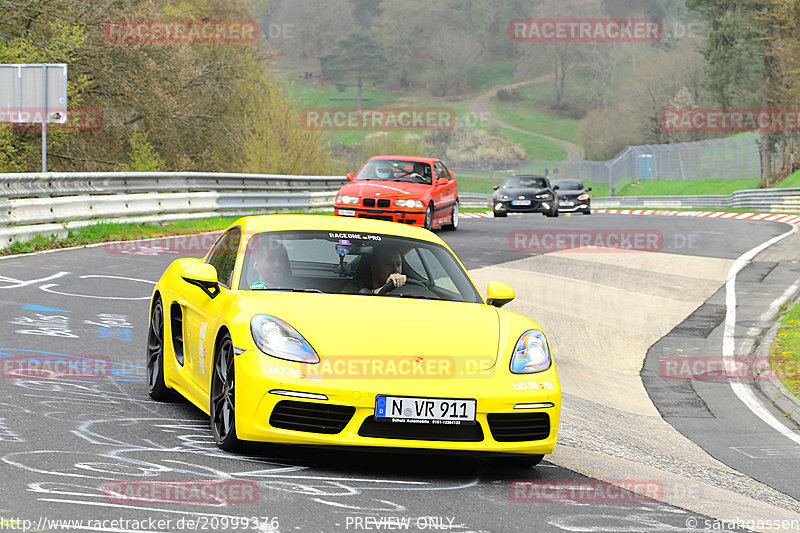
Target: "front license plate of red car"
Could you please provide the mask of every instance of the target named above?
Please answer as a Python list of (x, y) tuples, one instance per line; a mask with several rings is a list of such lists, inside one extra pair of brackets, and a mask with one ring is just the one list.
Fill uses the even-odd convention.
[(376, 399), (375, 418), (380, 421), (415, 423), (432, 424), (475, 424), (476, 399), (427, 398), (423, 397), (406, 397), (378, 395)]

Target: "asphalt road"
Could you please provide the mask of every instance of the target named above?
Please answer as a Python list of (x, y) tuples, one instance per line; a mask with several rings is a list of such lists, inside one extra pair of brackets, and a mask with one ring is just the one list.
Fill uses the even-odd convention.
[[(0, 390), (0, 520), (30, 520), (29, 530), (67, 530), (39, 519), (83, 520), (82, 531), (301, 531), (322, 532), (386, 530), (479, 532), (534, 531), (696, 531), (705, 527), (725, 531), (707, 517), (656, 500), (620, 495), (611, 487), (545, 461), (534, 469), (496, 470), (480, 459), (254, 445), (242, 455), (223, 454), (213, 444), (206, 416), (188, 403), (162, 404), (149, 400), (144, 382), (144, 354), (150, 290), (166, 266), (179, 255), (201, 255), (208, 243), (196, 237), (169, 243), (174, 253), (138, 247), (103, 246), (0, 259), (0, 360), (37, 355), (47, 362), (101, 358), (111, 362), (110, 374), (65, 380), (19, 379), (4, 372)], [(469, 269), (503, 264), (532, 254), (531, 231), (599, 231), (606, 236), (624, 232), (661, 236), (656, 245), (662, 253), (731, 259), (787, 229), (784, 225), (741, 221), (602, 215), (550, 218), (534, 215), (497, 219), (464, 219), (458, 232), (441, 234)], [(681, 423), (680, 409), (666, 418), (727, 464), (784, 491), (789, 480), (778, 461), (755, 461), (740, 453), (720, 453), (730, 434), (755, 424), (749, 411), (732, 409), (713, 431), (699, 432)], [(130, 487), (142, 482), (186, 481), (191, 488), (215, 479), (227, 481), (229, 493), (216, 504), (203, 501), (123, 503), (114, 499), (108, 487)], [(567, 502), (533, 492), (531, 483), (549, 481), (580, 497)], [(771, 434), (769, 429), (757, 428), (756, 434), (739, 435), (738, 448)], [(707, 398), (699, 391), (707, 405), (733, 405), (730, 397)], [(754, 309), (769, 297), (753, 301)]]

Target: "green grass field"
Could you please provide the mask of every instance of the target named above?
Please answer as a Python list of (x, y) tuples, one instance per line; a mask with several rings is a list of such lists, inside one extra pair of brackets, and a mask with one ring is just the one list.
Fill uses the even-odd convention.
[(478, 93), (484, 92), (496, 87), (514, 83), (514, 62), (511, 58), (507, 60), (498, 60), (485, 63), (473, 69), (470, 73), (472, 88)]
[(778, 331), (770, 347), (769, 356), (770, 366), (789, 391), (796, 396), (800, 396), (800, 305), (795, 305), (789, 311), (785, 313)]
[(786, 178), (777, 185), (776, 188), (795, 188), (800, 187), (800, 169)]
[(673, 195), (698, 195), (729, 194), (738, 190), (757, 188), (759, 181), (758, 177), (753, 179), (731, 180), (719, 179), (666, 181), (668, 180), (649, 180), (630, 183), (615, 191), (615, 196), (650, 196)]
[[(314, 84), (306, 80), (298, 80), (293, 77), (285, 80), (284, 86), (302, 109), (317, 108), (356, 108), (357, 89), (350, 87), (341, 92), (334, 86)], [(459, 120), (467, 115), (468, 109), (466, 101), (441, 101), (432, 99), (423, 91), (404, 93), (385, 92), (370, 88), (363, 91), (363, 108), (384, 107), (443, 108), (452, 109)], [(496, 136), (504, 137), (514, 143), (521, 145), (529, 158), (544, 160), (565, 160), (567, 151), (544, 139), (500, 128), (493, 128), (470, 117), (470, 123)], [(478, 86), (481, 92), (496, 86), (513, 82), (513, 61), (501, 62), (485, 66), (473, 73), (473, 84)], [(363, 143), (365, 138), (372, 131), (327, 131), (326, 136), (331, 143), (353, 146)], [(424, 130), (409, 130), (408, 133), (424, 133)]]
[(500, 120), (519, 128), (553, 137), (577, 144), (577, 138), (578, 120), (558, 117), (530, 106), (528, 102), (501, 102), (494, 98), (490, 101), (490, 108), (493, 114)]

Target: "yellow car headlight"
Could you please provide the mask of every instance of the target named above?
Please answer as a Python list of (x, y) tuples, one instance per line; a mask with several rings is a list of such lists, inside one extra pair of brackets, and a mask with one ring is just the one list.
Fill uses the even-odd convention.
[(510, 371), (515, 374), (527, 374), (541, 372), (550, 368), (552, 361), (548, 343), (542, 331), (533, 329), (526, 332), (520, 337), (515, 347), (510, 366)]
[(254, 340), (259, 349), (267, 355), (281, 359), (306, 363), (320, 363), (320, 358), (308, 342), (291, 326), (278, 318), (268, 315), (256, 315), (251, 320), (251, 332)]

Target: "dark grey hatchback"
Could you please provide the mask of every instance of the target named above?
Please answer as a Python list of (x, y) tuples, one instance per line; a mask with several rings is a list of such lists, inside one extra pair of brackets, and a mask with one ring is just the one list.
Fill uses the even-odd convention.
[(555, 192), (558, 186), (552, 186), (548, 178), (544, 176), (515, 176), (507, 179), (501, 186), (494, 186), (495, 191), (492, 196), (493, 211), (494, 217), (505, 217), (509, 212), (530, 213), (541, 213), (549, 217), (557, 217), (559, 212), (558, 201), (560, 196)]
[(559, 179), (551, 182), (554, 186), (558, 186), (559, 193), (559, 210), (562, 212), (581, 212), (588, 215), (591, 215), (591, 195), (588, 193), (593, 189), (585, 186), (582, 181), (573, 179)]

